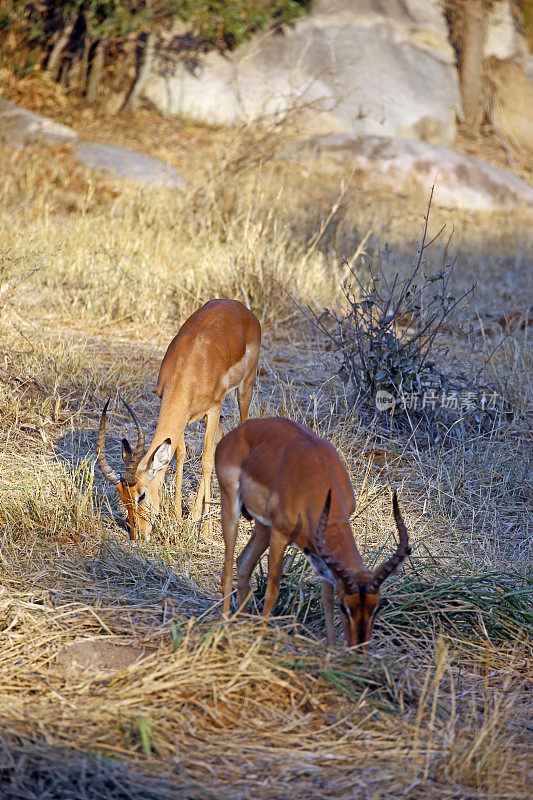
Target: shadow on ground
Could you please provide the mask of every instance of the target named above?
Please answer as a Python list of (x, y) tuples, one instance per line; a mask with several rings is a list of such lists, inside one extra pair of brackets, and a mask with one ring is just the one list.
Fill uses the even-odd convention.
[[(181, 798), (185, 796), (176, 786), (176, 775), (161, 776), (135, 766), (101, 755), (83, 754), (71, 748), (60, 748), (44, 744), (24, 744), (12, 743), (0, 738), (0, 796), (5, 800), (36, 800), (41, 797), (50, 800), (63, 800), (76, 797), (85, 800), (151, 800)], [(201, 790), (187, 787), (187, 798), (203, 798), (209, 796)]]

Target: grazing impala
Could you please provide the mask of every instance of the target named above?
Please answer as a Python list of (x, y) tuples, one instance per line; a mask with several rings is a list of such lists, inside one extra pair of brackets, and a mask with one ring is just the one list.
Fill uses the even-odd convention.
[[(137, 529), (145, 539), (149, 537), (154, 516), (159, 512), (161, 486), (172, 456), (176, 452), (177, 468), (174, 513), (179, 520), (182, 516), (181, 495), (183, 464), (185, 456), (184, 430), (187, 425), (205, 417), (206, 427), (202, 457), (202, 475), (192, 514), (193, 520), (201, 517), (203, 505), (210, 503), (210, 484), (217, 431), (223, 434), (220, 422), (221, 405), (227, 392), (236, 386), (241, 423), (246, 421), (256, 375), (261, 338), (261, 326), (253, 313), (237, 300), (218, 299), (207, 302), (186, 320), (168, 347), (160, 368), (156, 390), (162, 402), (153, 442), (144, 455), (145, 438), (138, 419), (128, 404), (124, 402), (137, 427), (137, 446), (134, 454), (126, 438), (122, 440), (122, 454), (126, 469), (123, 477), (110, 467), (105, 457), (105, 427), (109, 399), (104, 406), (98, 433), (97, 461), (105, 477), (114, 483), (127, 510), (130, 539), (134, 539)], [(210, 526), (206, 520), (204, 530)]]
[(393, 496), (394, 516), (399, 535), (399, 545), (394, 555), (372, 572), (365, 567), (355, 543), (349, 520), (355, 509), (354, 494), (348, 474), (333, 446), (303, 426), (287, 419), (271, 418), (248, 421), (224, 436), (215, 450), (215, 466), (221, 490), (221, 516), (225, 547), (225, 562), (222, 581), (224, 615), (229, 614), (232, 585), (233, 562), (238, 523), (241, 513), (255, 521), (254, 533), (237, 559), (238, 598), (240, 607), (244, 606), (249, 595), (249, 581), (254, 568), (268, 547), (268, 577), (263, 616), (269, 616), (278, 596), (285, 548), (291, 543), (300, 547), (307, 556), (314, 570), (323, 578), (322, 593), (328, 646), (335, 643), (333, 616), (334, 586), (338, 592), (343, 625), (348, 645), (353, 646), (367, 643), (371, 635), (373, 618), (379, 603), (380, 584), (395, 571), (410, 552), (407, 530), (401, 516), (395, 492)]

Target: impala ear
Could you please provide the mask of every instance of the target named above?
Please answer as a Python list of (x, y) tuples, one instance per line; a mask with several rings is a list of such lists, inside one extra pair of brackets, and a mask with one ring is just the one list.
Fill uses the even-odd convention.
[(132, 450), (130, 445), (127, 439), (123, 437), (122, 442), (122, 457), (125, 464), (127, 469), (132, 461), (133, 455)]
[(149, 461), (148, 468), (148, 474), (149, 480), (153, 478), (157, 472), (167, 467), (172, 457), (171, 439), (167, 438), (154, 452)]

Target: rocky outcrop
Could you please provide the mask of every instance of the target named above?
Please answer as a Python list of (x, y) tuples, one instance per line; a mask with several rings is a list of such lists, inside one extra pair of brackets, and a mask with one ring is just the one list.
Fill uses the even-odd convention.
[(375, 184), (386, 184), (399, 191), (407, 184), (417, 183), (427, 194), (435, 182), (434, 201), (440, 205), (482, 211), (520, 206), (533, 208), (533, 188), (512, 174), (489, 164), (478, 158), (428, 143), (372, 136), (357, 138), (340, 135), (332, 135), (313, 138), (286, 155), (299, 159), (311, 160), (322, 155), (360, 171), (363, 175), (370, 177)]
[(492, 57), (485, 63), (485, 83), (487, 98), (487, 112), (494, 130), (514, 148), (533, 151), (533, 80), (517, 63), (510, 61), (499, 61)]
[(145, 88), (145, 95), (163, 111), (217, 124), (230, 124), (299, 108), (308, 134), (341, 133), (352, 135), (376, 134), (420, 139), (436, 143), (451, 144), (455, 138), (456, 112), (461, 111), (455, 62), (440, 4), (435, 0), (390, 0), (386, 3), (377, 3), (372, 0), (318, 0), (309, 15), (282, 31), (272, 30), (258, 34), (232, 53), (222, 55), (218, 52), (196, 53), (194, 57), (185, 49), (183, 31), (167, 36), (161, 47), (157, 69)]
[(0, 142), (12, 147), (21, 148), (31, 143), (40, 142), (47, 144), (67, 143), (72, 146), (73, 154), (87, 168), (105, 172), (116, 178), (154, 185), (165, 185), (181, 189), (185, 182), (175, 169), (160, 159), (152, 157), (126, 147), (96, 143), (81, 139), (72, 128), (54, 122), (40, 115), (22, 108), (11, 101), (0, 99)]

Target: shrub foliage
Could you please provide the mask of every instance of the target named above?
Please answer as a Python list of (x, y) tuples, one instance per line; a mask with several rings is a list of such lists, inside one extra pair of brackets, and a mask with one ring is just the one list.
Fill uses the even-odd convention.
[(3, 60), (13, 60), (18, 76), (23, 77), (37, 67), (45, 67), (54, 79), (70, 91), (77, 91), (93, 102), (105, 69), (134, 51), (138, 63), (136, 81), (140, 73), (148, 73), (153, 57), (153, 41), (158, 32), (180, 19), (190, 24), (195, 31), (198, 48), (231, 49), (239, 45), (254, 31), (270, 23), (279, 25), (288, 23), (305, 12), (311, 0), (210, 0), (203, 2), (191, 0), (65, 0), (27, 3), (23, 0), (0, 0), (0, 30), (4, 36)]

